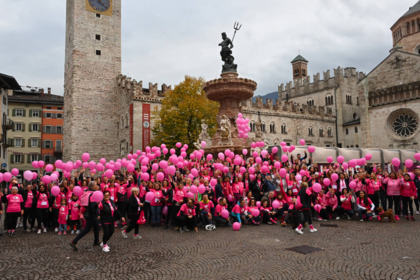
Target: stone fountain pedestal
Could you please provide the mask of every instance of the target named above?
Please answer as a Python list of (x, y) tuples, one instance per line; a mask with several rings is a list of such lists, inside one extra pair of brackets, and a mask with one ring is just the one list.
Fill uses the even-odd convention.
[[(217, 116), (218, 128), (211, 141), (212, 145), (205, 149), (206, 153), (211, 153), (213, 154), (225, 151), (227, 148), (236, 153), (240, 153), (245, 148), (250, 148), (247, 139), (238, 138), (238, 133), (236, 125), (236, 119), (241, 110), (241, 102), (252, 98), (257, 87), (257, 83), (255, 81), (245, 78), (238, 77), (238, 73), (234, 72), (225, 72), (221, 74), (221, 78), (206, 82), (203, 89), (206, 93), (207, 98), (220, 104), (219, 112)], [(229, 127), (229, 133), (226, 132), (226, 127)]]

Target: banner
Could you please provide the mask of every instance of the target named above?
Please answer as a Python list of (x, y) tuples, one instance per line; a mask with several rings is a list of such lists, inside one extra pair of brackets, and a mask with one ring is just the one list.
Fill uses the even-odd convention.
[(142, 149), (143, 151), (147, 148), (146, 147), (150, 145), (150, 104), (142, 104), (142, 113), (143, 111), (142, 118)]

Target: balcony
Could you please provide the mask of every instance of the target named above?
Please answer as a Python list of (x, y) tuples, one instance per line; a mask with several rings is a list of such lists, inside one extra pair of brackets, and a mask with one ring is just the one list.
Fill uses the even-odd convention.
[(54, 150), (54, 156), (59, 159), (63, 158), (62, 157), (63, 151), (62, 152), (62, 147), (55, 147)]
[(10, 120), (5, 121), (7, 122), (2, 125), (3, 130), (8, 130), (13, 129), (13, 125), (14, 125), (13, 121), (9, 119)]
[(13, 145), (13, 139), (4, 139), (7, 141), (2, 141), (2, 145), (3, 144), (5, 148), (12, 147)]

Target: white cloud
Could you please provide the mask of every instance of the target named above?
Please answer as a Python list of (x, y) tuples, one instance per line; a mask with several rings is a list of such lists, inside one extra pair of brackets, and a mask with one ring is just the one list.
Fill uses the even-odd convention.
[[(309, 75), (342, 66), (352, 66), (367, 73), (387, 55), (392, 46), (390, 27), (409, 7), (415, 4), (415, 0), (351, 0), (307, 0), (287, 1), (269, 0), (261, 1), (249, 0), (201, 1), (191, 0), (175, 1), (171, 0), (151, 1), (122, 0), (122, 41), (123, 73), (143, 82), (146, 87), (149, 82), (175, 84), (183, 80), (184, 75), (201, 76), (208, 80), (219, 77), (222, 64), (219, 53), (220, 32), (226, 31), (230, 37), (233, 32), (233, 22), (238, 21), (244, 25), (235, 37), (233, 53), (240, 75), (255, 80), (258, 84), (257, 95), (276, 91), (279, 84), (288, 82), (291, 78), (291, 61), (299, 51), (309, 62)], [(49, 0), (0, 0), (0, 37), (2, 41), (0, 49), (1, 72), (15, 76), (20, 84), (42, 87), (52, 87), (54, 93), (63, 94), (65, 15), (65, 1)]]

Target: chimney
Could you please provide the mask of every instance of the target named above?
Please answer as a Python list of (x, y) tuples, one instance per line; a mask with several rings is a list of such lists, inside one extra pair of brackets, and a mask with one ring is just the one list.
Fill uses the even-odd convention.
[(52, 88), (48, 87), (48, 94), (51, 94), (51, 89)]
[(44, 94), (44, 89), (42, 87), (40, 90), (41, 95), (42, 94)]

